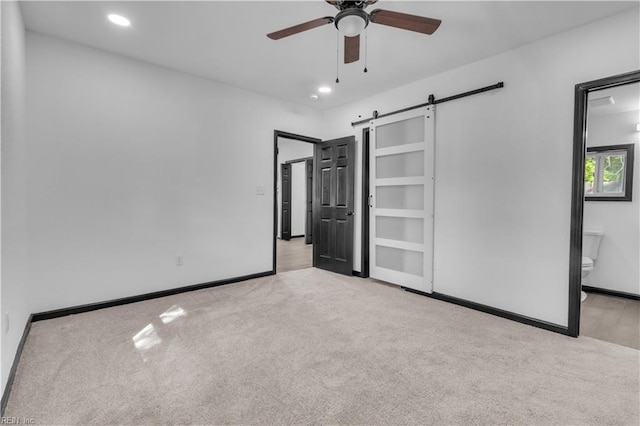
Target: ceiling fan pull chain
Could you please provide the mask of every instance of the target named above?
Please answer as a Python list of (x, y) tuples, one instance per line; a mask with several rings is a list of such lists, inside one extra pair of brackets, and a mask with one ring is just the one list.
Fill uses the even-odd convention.
[(367, 61), (368, 43), (368, 26), (365, 30), (365, 62), (364, 73), (366, 73), (368, 72), (367, 65)]
[(339, 83), (339, 43), (340, 39), (339, 34), (340, 34), (339, 31), (336, 31), (336, 78), (335, 82), (338, 83)]

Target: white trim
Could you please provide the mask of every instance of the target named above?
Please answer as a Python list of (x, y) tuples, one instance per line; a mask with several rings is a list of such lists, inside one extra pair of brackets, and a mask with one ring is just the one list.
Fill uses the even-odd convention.
[(376, 209), (377, 216), (395, 217), (410, 218), (424, 218), (425, 214), (423, 210), (403, 209)]
[(415, 152), (424, 150), (424, 140), (423, 142), (401, 145), (379, 149), (369, 148), (374, 152), (376, 157), (386, 156), (407, 153)]
[(422, 243), (416, 243), (397, 240), (386, 239), (380, 238), (376, 238), (374, 243), (378, 246), (382, 246), (394, 248), (403, 250), (407, 250), (424, 253), (425, 249), (425, 245)]
[(415, 177), (404, 177), (390, 178), (376, 179), (376, 186), (407, 186), (424, 185), (425, 181), (424, 176), (419, 176)]
[(373, 278), (388, 282), (394, 283), (421, 291), (428, 293), (433, 292), (426, 285), (423, 277), (410, 274), (381, 267), (376, 267), (376, 277)]

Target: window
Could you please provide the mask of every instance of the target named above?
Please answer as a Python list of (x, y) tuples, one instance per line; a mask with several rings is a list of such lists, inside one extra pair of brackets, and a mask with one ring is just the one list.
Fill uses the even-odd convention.
[(631, 201), (632, 193), (633, 159), (633, 152), (634, 144), (592, 147), (587, 148), (587, 152), (585, 162), (585, 201)]

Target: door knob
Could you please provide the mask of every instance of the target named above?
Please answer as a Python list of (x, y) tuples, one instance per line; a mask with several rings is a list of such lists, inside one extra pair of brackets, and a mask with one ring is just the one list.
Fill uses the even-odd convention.
[(353, 211), (349, 211), (345, 214), (348, 216), (353, 216), (354, 214), (354, 212)]

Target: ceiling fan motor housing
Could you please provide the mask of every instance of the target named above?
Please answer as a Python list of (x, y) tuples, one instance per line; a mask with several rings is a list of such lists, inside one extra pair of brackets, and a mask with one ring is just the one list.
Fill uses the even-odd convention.
[(335, 27), (345, 35), (351, 37), (358, 35), (368, 26), (369, 20), (369, 15), (363, 10), (359, 8), (349, 8), (340, 11), (336, 16), (334, 21)]

